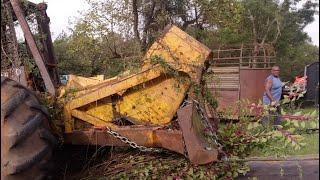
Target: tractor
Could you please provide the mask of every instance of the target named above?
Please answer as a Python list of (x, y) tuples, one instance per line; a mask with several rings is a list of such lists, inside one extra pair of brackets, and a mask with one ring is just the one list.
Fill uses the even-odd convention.
[[(14, 19), (18, 21), (21, 26), (27, 43), (43, 80), (47, 92), (57, 102), (62, 102), (63, 111), (63, 142), (67, 144), (80, 145), (127, 146), (146, 152), (172, 151), (183, 155), (196, 165), (206, 164), (218, 160), (218, 154), (219, 145), (215, 138), (216, 127), (209, 121), (205, 108), (205, 100), (198, 95), (194, 88), (202, 83), (202, 74), (207, 66), (207, 61), (211, 54), (211, 50), (174, 25), (168, 25), (159, 37), (148, 50), (142, 60), (143, 64), (139, 71), (124, 73), (112, 78), (106, 79), (101, 75), (94, 77), (83, 77), (69, 74), (67, 82), (64, 86), (60, 83), (56, 61), (53, 57), (53, 51), (48, 22), (42, 24), (42, 29), (49, 33), (49, 39), (43, 44), (47, 51), (43, 52), (39, 50), (28, 25), (19, 0), (4, 1), (12, 8)], [(19, 83), (7, 77), (1, 77), (1, 179), (41, 179), (47, 177), (46, 165), (50, 160), (54, 147), (58, 144), (57, 137), (53, 134), (50, 115), (46, 107), (40, 103), (36, 93)], [(41, 3), (33, 6), (45, 15), (46, 4)], [(179, 128), (171, 128), (174, 122)]]

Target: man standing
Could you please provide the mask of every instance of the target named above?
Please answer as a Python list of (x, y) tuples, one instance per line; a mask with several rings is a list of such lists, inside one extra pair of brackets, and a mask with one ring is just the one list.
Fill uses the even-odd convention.
[(271, 71), (271, 75), (268, 76), (265, 81), (265, 91), (263, 97), (263, 104), (266, 105), (270, 106), (274, 106), (277, 108), (277, 112), (273, 113), (271, 111), (269, 117), (264, 117), (262, 121), (263, 124), (265, 124), (269, 123), (270, 119), (270, 115), (272, 115), (276, 117), (273, 124), (278, 125), (281, 123), (279, 115), (280, 114), (280, 110), (279, 103), (282, 93), (282, 83), (279, 77), (280, 71), (280, 70), (279, 66), (273, 66)]

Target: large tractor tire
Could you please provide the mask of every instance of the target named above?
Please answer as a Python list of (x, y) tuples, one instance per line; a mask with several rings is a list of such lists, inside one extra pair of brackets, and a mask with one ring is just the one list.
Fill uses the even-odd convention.
[(32, 92), (16, 82), (5, 77), (1, 77), (1, 179), (8, 180), (26, 180), (47, 179), (49, 174), (48, 173), (51, 166), (50, 160), (52, 155), (53, 148), (57, 142), (55, 137), (51, 134), (48, 119), (48, 113), (45, 107), (40, 105), (38, 100)]

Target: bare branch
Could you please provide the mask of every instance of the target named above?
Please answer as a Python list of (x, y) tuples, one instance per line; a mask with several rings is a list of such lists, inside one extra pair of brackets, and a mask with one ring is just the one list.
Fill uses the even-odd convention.
[(260, 44), (260, 46), (264, 46), (263, 45), (267, 37), (271, 27), (276, 21), (276, 17), (270, 24), (270, 21), (268, 17), (267, 24), (267, 30)]
[(257, 41), (257, 33), (255, 25), (255, 18), (252, 14), (250, 10), (248, 10), (249, 14), (249, 17), (251, 21), (252, 25), (252, 30), (254, 38), (254, 42), (256, 45)]
[(281, 34), (280, 25), (280, 23), (278, 19), (276, 17), (275, 21), (276, 19), (277, 29), (277, 33), (273, 41), (272, 40), (272, 44), (275, 44)]

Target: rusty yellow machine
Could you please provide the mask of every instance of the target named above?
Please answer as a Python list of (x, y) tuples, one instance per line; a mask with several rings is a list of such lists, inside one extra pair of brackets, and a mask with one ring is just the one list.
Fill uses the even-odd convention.
[[(150, 150), (145, 147), (160, 147), (174, 151), (183, 154), (187, 153), (188, 158), (195, 164), (203, 164), (211, 162), (217, 159), (217, 150), (213, 148), (205, 138), (200, 138), (203, 133), (205, 128), (210, 128), (210, 123), (204, 123), (200, 120), (207, 121), (205, 112), (194, 95), (191, 89), (191, 84), (195, 84), (200, 83), (202, 71), (204, 69), (206, 60), (210, 54), (210, 50), (190, 36), (175, 26), (169, 26), (165, 31), (161, 37), (150, 47), (145, 56), (142, 68), (137, 72), (124, 76), (119, 76), (109, 79), (104, 80), (97, 78), (87, 78), (71, 75), (68, 83), (65, 88), (65, 92), (72, 89), (77, 89), (77, 92), (70, 95), (70, 100), (65, 104), (64, 109), (65, 134), (67, 143), (78, 144), (95, 144), (115, 146), (128, 144), (135, 147), (141, 147), (142, 150)], [(177, 130), (164, 129), (164, 127), (172, 122), (175, 117), (178, 122), (181, 129)], [(130, 125), (120, 125), (116, 123), (116, 119), (124, 119), (132, 124)], [(168, 72), (167, 66), (177, 73), (175, 74)], [(96, 127), (83, 130), (86, 125)], [(184, 107), (179, 108), (183, 102), (187, 102)]]
[[(125, 73), (110, 79), (105, 79), (101, 76), (93, 77), (84, 77), (71, 75), (66, 86), (59, 87), (60, 94), (56, 93), (58, 87), (53, 88), (52, 72), (44, 67), (45, 63), (34, 44), (29, 27), (25, 23), (17, 0), (10, 0), (12, 6), (24, 33), (27, 42), (30, 47), (49, 93), (58, 98), (64, 98), (65, 102), (63, 106), (64, 126), (64, 142), (69, 144), (113, 146), (129, 146), (144, 151), (152, 151), (170, 150), (184, 155), (194, 164), (205, 164), (218, 160), (218, 145), (214, 140), (214, 131), (203, 107), (203, 101), (197, 97), (193, 90), (194, 85), (199, 85), (206, 62), (212, 52), (208, 48), (175, 26), (168, 26), (161, 35), (148, 50), (143, 59), (143, 65), (139, 71)], [(5, 179), (32, 179), (44, 177), (45, 173), (41, 170), (41, 166), (49, 160), (52, 148), (56, 142), (50, 131), (47, 110), (40, 105), (34, 94), (30, 90), (7, 78), (1, 76), (1, 177)], [(169, 128), (172, 123), (178, 124), (178, 128)], [(207, 129), (211, 132), (210, 136), (204, 133)]]

